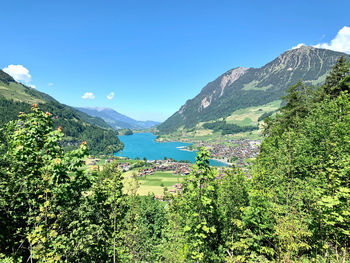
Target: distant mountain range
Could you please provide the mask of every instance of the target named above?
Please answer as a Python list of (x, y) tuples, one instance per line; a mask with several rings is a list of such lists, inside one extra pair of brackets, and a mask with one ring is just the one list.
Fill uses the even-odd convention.
[(323, 83), (327, 74), (340, 56), (349, 57), (346, 54), (325, 49), (320, 49), (307, 46), (303, 46), (297, 49), (288, 50), (272, 61), (260, 68), (246, 68), (240, 67), (232, 69), (223, 74), (213, 81), (207, 84), (196, 97), (187, 101), (180, 109), (164, 122), (157, 127), (161, 134), (171, 133), (181, 129), (189, 129), (194, 127), (201, 122), (206, 122), (229, 116), (236, 110), (254, 106), (259, 106), (279, 99), (284, 95), (287, 88), (301, 79), (307, 84), (317, 86)]
[(89, 115), (92, 116), (101, 118), (113, 128), (116, 129), (132, 129), (137, 130), (148, 129), (157, 125), (161, 123), (153, 121), (139, 121), (135, 120), (116, 111), (110, 108), (92, 107), (76, 107), (76, 109)]
[(0, 70), (0, 127), (11, 120), (17, 119), (19, 112), (30, 112), (31, 104), (38, 104), (40, 109), (51, 113), (53, 117), (53, 124), (55, 128), (61, 126), (66, 136), (63, 144), (67, 149), (77, 147), (82, 141), (87, 141), (91, 154), (103, 154), (117, 151), (123, 148), (123, 144), (119, 140), (115, 131), (102, 119), (97, 117), (93, 117), (69, 106), (60, 103), (50, 96), (34, 89), (17, 82), (8, 74)]

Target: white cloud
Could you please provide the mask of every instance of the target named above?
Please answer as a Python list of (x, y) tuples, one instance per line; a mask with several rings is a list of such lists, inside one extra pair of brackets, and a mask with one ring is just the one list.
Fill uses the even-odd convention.
[(342, 29), (341, 28), (333, 40), (332, 38), (331, 43), (320, 43), (314, 46), (314, 47), (328, 49), (332, 50), (346, 53), (350, 53), (350, 27), (346, 26), (345, 25)]
[(291, 48), (292, 49), (297, 49), (303, 46), (307, 46), (303, 43), (299, 43), (299, 44)]
[(36, 89), (36, 86), (32, 84), (27, 85), (31, 88)]
[(95, 95), (91, 92), (87, 92), (81, 97), (84, 99), (95, 99)]
[(50, 82), (48, 84), (49, 88), (50, 87), (54, 85), (54, 83)]
[(11, 76), (17, 81), (20, 82), (29, 83), (31, 80), (31, 76), (28, 69), (26, 68), (22, 65), (12, 65), (12, 64), (2, 70)]
[(108, 100), (112, 100), (114, 98), (115, 94), (116, 93), (112, 92), (110, 94), (106, 96)]

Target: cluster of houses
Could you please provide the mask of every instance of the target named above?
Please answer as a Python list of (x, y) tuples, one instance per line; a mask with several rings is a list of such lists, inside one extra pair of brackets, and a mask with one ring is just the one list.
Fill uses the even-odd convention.
[(188, 175), (191, 171), (190, 167), (192, 163), (187, 163), (177, 162), (169, 160), (155, 160), (153, 161), (148, 161), (148, 163), (152, 165), (150, 168), (146, 168), (141, 170), (139, 174), (139, 176), (147, 175), (150, 174), (154, 174), (154, 172), (159, 171), (174, 171), (174, 174), (178, 174), (183, 176)]
[[(171, 186), (173, 187), (169, 190), (169, 193), (174, 194), (176, 194), (178, 192), (182, 192), (183, 190), (183, 185), (181, 183), (177, 183)], [(221, 180), (222, 179), (225, 177), (225, 168), (223, 167), (218, 167), (217, 169), (218, 173), (216, 177), (217, 180)], [(155, 198), (160, 200), (163, 201), (164, 201), (164, 196), (162, 195), (155, 195)]]
[(169, 192), (172, 193), (176, 193), (178, 191), (182, 192), (181, 191), (183, 190), (182, 185), (181, 183), (177, 183), (172, 186), (174, 189), (170, 189)]
[(129, 171), (131, 168), (131, 166), (129, 162), (123, 162), (125, 163), (120, 163), (119, 166), (120, 170), (121, 168), (123, 172)]
[(100, 162), (100, 159), (92, 158), (94, 157), (89, 157), (87, 161), (86, 162), (87, 165), (92, 166), (97, 165), (98, 162)]
[[(95, 165), (99, 165), (98, 164), (101, 160), (102, 159), (91, 157), (90, 156), (86, 162), (86, 164), (91, 166)], [(105, 160), (105, 163), (109, 163), (114, 160), (113, 158), (109, 158)]]
[(100, 159), (98, 158), (90, 157), (85, 161), (86, 165), (90, 166), (91, 169), (95, 171), (99, 170), (98, 169), (98, 164), (100, 161)]
[(138, 175), (139, 177), (147, 175), (151, 175), (154, 174), (154, 169), (152, 168), (148, 168), (144, 169), (140, 170), (140, 171)]
[[(85, 160), (86, 165), (90, 166), (91, 169), (97, 171), (95, 170), (99, 170), (99, 164), (101, 161), (101, 159), (93, 157), (90, 156), (86, 161)], [(105, 163), (109, 163), (114, 160), (113, 158), (109, 158), (105, 160)]]
[(247, 165), (247, 164), (244, 160), (258, 156), (259, 150), (260, 140), (240, 139), (242, 140), (229, 140), (226, 145), (222, 144), (217, 144), (199, 143), (198, 146), (203, 146), (209, 149), (211, 154), (211, 158), (213, 158), (224, 161), (230, 163), (234, 161), (238, 166), (243, 167)]
[[(184, 175), (188, 175), (191, 171), (190, 166), (192, 165), (191, 163), (179, 162), (173, 161), (169, 159), (165, 160), (159, 160), (147, 161), (147, 164), (148, 168), (143, 168), (145, 169), (140, 170), (139, 176), (147, 175), (152, 174), (157, 171), (174, 171), (174, 174)], [(92, 157), (89, 157), (87, 161), (86, 160), (86, 165), (88, 165), (94, 169), (101, 161), (101, 159)], [(128, 171), (134, 168), (133, 164), (129, 163), (131, 162), (125, 161), (127, 162), (119, 163), (119, 168), (124, 172)], [(105, 160), (105, 163), (109, 163), (114, 160), (113, 158), (109, 158)]]
[[(182, 185), (181, 183), (176, 183), (178, 184), (175, 184), (171, 187), (173, 188), (169, 190), (169, 193), (174, 194), (178, 193), (176, 192), (181, 192), (183, 190)], [(164, 201), (164, 195), (154, 195), (155, 199), (157, 199), (161, 201)]]

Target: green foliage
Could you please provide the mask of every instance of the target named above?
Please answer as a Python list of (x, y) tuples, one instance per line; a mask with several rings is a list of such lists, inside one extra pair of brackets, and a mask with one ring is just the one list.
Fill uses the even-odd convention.
[(125, 230), (121, 235), (124, 241), (124, 246), (127, 250), (130, 256), (130, 260), (137, 262), (157, 262), (161, 261), (164, 244), (164, 240), (165, 228), (167, 222), (166, 213), (163, 202), (158, 201), (152, 194), (147, 196), (131, 196), (127, 198), (128, 207), (129, 207), (125, 220)]
[[(316, 255), (323, 253), (324, 258), (331, 254), (339, 255), (341, 250), (345, 261), (350, 239), (348, 215), (350, 210), (349, 201), (349, 193), (350, 189), (349, 174), (350, 142), (348, 132), (350, 128), (350, 94), (345, 90), (329, 94), (329, 88), (326, 84), (321, 91), (322, 101), (318, 93), (309, 93), (302, 83), (290, 88), (286, 98), (287, 102), (275, 119), (268, 121), (267, 136), (261, 146), (261, 152), (257, 161), (256, 172), (252, 181), (253, 187), (259, 192), (264, 192), (268, 189), (269, 196), (264, 202), (269, 204), (269, 208), (264, 210), (262, 214), (265, 222), (270, 222), (268, 228), (269, 233), (264, 233), (258, 240), (263, 240), (269, 237), (264, 244), (274, 244), (267, 247), (274, 253), (264, 253), (266, 257), (276, 258), (286, 261), (295, 260), (302, 254)], [(332, 72), (327, 82), (338, 87), (340, 83), (346, 83), (343, 78), (333, 82), (329, 79), (339, 75)]]
[(126, 129), (125, 133), (123, 134), (126, 135), (133, 135), (133, 133), (131, 129)]
[(37, 106), (33, 106), (31, 114), (20, 114), (19, 120), (11, 122), (5, 126), (4, 135), (7, 145), (6, 151), (2, 161), (8, 165), (1, 167), (0, 173), (1, 205), (0, 212), (1, 222), (1, 250), (14, 257), (21, 257), (25, 259), (38, 259), (49, 262), (57, 262), (61, 260), (64, 254), (64, 245), (70, 232), (67, 226), (72, 222), (74, 211), (79, 205), (82, 191), (88, 187), (89, 183), (85, 176), (79, 169), (83, 164), (82, 159), (87, 153), (87, 148), (84, 142), (79, 149), (65, 153), (59, 143), (63, 136), (62, 130), (52, 130), (52, 121), (48, 113), (44, 113), (38, 110)]
[(128, 129), (118, 129), (117, 131), (119, 135), (133, 135), (133, 131), (132, 130), (127, 128)]
[(264, 134), (267, 135), (273, 136), (273, 134), (282, 134), (284, 131), (295, 127), (295, 126), (300, 124), (300, 119), (306, 117), (311, 109), (312, 106), (318, 98), (320, 91), (312, 87), (306, 86), (300, 79), (297, 84), (291, 86), (287, 89), (286, 94), (283, 98), (284, 100), (284, 106), (280, 108), (279, 112), (274, 118), (270, 117), (266, 117), (264, 121), (266, 125), (265, 126)]
[(177, 198), (180, 198), (176, 201), (181, 208), (179, 212), (180, 225), (182, 229), (185, 242), (184, 250), (186, 251), (185, 256), (188, 260), (205, 261), (205, 262), (217, 259), (218, 239), (219, 235), (217, 227), (218, 215), (217, 199), (218, 193), (218, 185), (215, 179), (216, 175), (216, 171), (209, 166), (209, 152), (203, 148), (200, 148), (197, 154), (195, 164), (193, 165), (191, 174), (184, 180), (183, 187), (183, 193)]
[(225, 257), (228, 262), (233, 262), (237, 259), (236, 250), (239, 245), (241, 238), (240, 234), (242, 229), (242, 214), (244, 210), (248, 205), (248, 197), (249, 185), (246, 176), (237, 168), (233, 168), (225, 170), (225, 175), (221, 182), (220, 181), (218, 200), (218, 205), (220, 220), (219, 226), (221, 230), (220, 242), (221, 248), (224, 254), (223, 257)]
[(341, 56), (337, 61), (337, 63), (333, 67), (330, 73), (327, 77), (325, 82), (323, 86), (323, 90), (325, 94), (331, 96), (331, 97), (335, 97), (339, 96), (340, 92), (345, 91), (349, 92), (349, 86), (348, 84), (349, 78), (346, 78), (350, 73), (348, 61), (345, 60), (344, 56)]
[(93, 207), (93, 211), (95, 214), (98, 210), (98, 217), (91, 213), (90, 224), (92, 224), (86, 227), (90, 228), (93, 224), (92, 235), (96, 236), (96, 239), (90, 241), (100, 244), (97, 246), (91, 246), (91, 244), (85, 244), (93, 251), (92, 255), (88, 255), (91, 261), (100, 260), (114, 262), (119, 262), (123, 257), (123, 249), (121, 249), (121, 242), (119, 234), (125, 214), (126, 208), (125, 201), (125, 197), (123, 193), (122, 174), (118, 167), (117, 161), (114, 161), (103, 166), (103, 170), (99, 172), (93, 184), (89, 198), (89, 207)]
[(272, 116), (272, 114), (275, 112), (271, 111), (270, 112), (266, 112), (261, 115), (258, 119), (258, 122), (260, 122), (264, 120), (266, 118)]

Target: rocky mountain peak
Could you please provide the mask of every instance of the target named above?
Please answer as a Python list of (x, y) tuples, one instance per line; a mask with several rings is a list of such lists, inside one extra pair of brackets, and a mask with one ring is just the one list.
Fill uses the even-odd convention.
[(268, 69), (269, 72), (276, 72), (282, 70), (292, 71), (297, 70), (301, 70), (304, 72), (309, 72), (310, 70), (314, 70), (323, 71), (323, 67), (326, 65), (333, 64), (335, 63), (336, 59), (341, 53), (325, 49), (321, 49), (310, 46), (301, 46), (301, 47), (289, 50), (285, 52), (268, 64), (262, 68)]
[(244, 74), (246, 73), (246, 71), (250, 68), (238, 67), (237, 67), (225, 73), (222, 77), (220, 84), (221, 89), (220, 94), (219, 96), (221, 97), (223, 95), (225, 87), (229, 86), (230, 85), (234, 82), (240, 77)]

